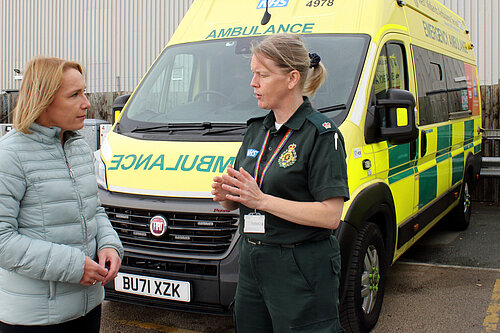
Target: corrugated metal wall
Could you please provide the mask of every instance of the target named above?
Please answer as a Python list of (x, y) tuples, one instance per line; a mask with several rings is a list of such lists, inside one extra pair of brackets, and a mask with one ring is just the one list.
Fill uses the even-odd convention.
[(499, 0), (438, 0), (457, 14), (465, 19), (467, 25), (471, 33), (471, 37), (472, 41), (475, 46), (475, 53), (478, 64), (479, 77), (481, 85), (487, 85), (500, 84), (500, 26), (499, 22), (500, 18), (500, 9)]
[(194, 0), (8, 0), (0, 0), (0, 44), (2, 48), (0, 60), (0, 89), (19, 89), (21, 80), (14, 80), (14, 68), (22, 70), (25, 63), (34, 56), (39, 55), (54, 56), (79, 61), (85, 66), (87, 74), (86, 79), (89, 92), (124, 91), (132, 91), (143, 75), (166, 44), (189, 7)]
[[(87, 71), (88, 92), (132, 91), (172, 34), (193, 0), (0, 0), (0, 44), (2, 48), (0, 60), (0, 89), (19, 89), (20, 81), (14, 79), (14, 68), (22, 69), (23, 65), (35, 55), (47, 55), (76, 60), (82, 63)], [(465, 19), (470, 29), (479, 66), (480, 85), (498, 84), (500, 79), (500, 28), (499, 23), (500, 11), (499, 0), (439, 0)]]

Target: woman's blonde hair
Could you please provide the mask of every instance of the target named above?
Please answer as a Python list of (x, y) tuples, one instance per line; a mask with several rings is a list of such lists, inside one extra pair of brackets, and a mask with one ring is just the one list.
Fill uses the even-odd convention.
[(48, 108), (53, 101), (57, 90), (61, 87), (64, 72), (71, 67), (83, 74), (82, 66), (76, 62), (63, 60), (58, 58), (48, 57), (35, 57), (27, 63), (23, 73), (23, 79), (19, 93), (16, 107), (13, 112), (14, 116), (13, 125), (15, 129), (21, 132), (29, 133), (29, 128), (34, 121)]
[(308, 52), (303, 42), (299, 36), (290, 34), (282, 33), (267, 37), (258, 43), (251, 46), (253, 55), (261, 55), (274, 61), (285, 72), (289, 72), (296, 69), (300, 74), (299, 88), (301, 87), (304, 95), (309, 96), (314, 94), (324, 81), (326, 77), (326, 69), (319, 59), (318, 55), (313, 55), (314, 61), (311, 61), (311, 56)]

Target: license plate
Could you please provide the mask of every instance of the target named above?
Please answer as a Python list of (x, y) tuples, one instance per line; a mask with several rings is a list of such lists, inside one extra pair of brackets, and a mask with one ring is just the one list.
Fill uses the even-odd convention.
[(130, 274), (118, 273), (114, 280), (115, 290), (117, 291), (140, 295), (177, 301), (190, 302), (190, 283), (188, 282), (180, 281), (151, 277)]

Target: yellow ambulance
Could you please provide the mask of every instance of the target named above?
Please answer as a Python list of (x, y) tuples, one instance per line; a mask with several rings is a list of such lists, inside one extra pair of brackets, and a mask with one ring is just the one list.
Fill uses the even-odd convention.
[(453, 228), (466, 229), (470, 218), (470, 194), (476, 183), (481, 162), (481, 108), (476, 63), (469, 33), (463, 20), (435, 0), (195, 0), (174, 35), (131, 96), (122, 97), (115, 102), (125, 104), (106, 141), (95, 157), (101, 200), (126, 249), (122, 268), (114, 283), (106, 287), (108, 299), (180, 310), (230, 314), (237, 281), (238, 214), (224, 209), (212, 200), (211, 185), (214, 176), (224, 173), (227, 165), (233, 163), (249, 118), (264, 115), (269, 111), (259, 109), (251, 87), (250, 44), (265, 36), (284, 32), (300, 35), (310, 51), (320, 54), (328, 72), (326, 82), (312, 99), (313, 105), (336, 123), (345, 139), (351, 200), (345, 203), (341, 224), (336, 233), (342, 249), (341, 320), (346, 331), (367, 332), (375, 326), (381, 309), (387, 268), (446, 214), (452, 215)]

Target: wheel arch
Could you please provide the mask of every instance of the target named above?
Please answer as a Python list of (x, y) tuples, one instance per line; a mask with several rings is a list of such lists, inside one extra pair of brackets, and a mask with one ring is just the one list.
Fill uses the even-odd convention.
[(465, 173), (468, 173), (469, 177), (469, 178), (472, 182), (472, 187), (471, 191), (475, 189), (479, 181), (479, 177), (475, 176), (480, 174), (480, 172), (482, 161), (482, 152), (476, 153), (478, 154), (472, 154), (474, 153), (470, 152), (468, 154), (467, 152), (466, 160), (464, 168), (464, 176), (465, 178)]
[[(340, 227), (337, 231), (336, 234), (340, 244), (342, 260), (342, 272), (347, 272), (352, 252), (352, 247), (357, 236), (358, 230), (367, 222), (375, 223), (379, 228), (382, 234), (386, 251), (387, 263), (390, 265), (394, 256), (396, 237), (396, 223), (395, 208), (392, 194), (388, 185), (382, 182), (378, 182), (370, 185), (358, 193), (351, 204)], [(341, 297), (341, 303), (345, 296), (345, 274), (342, 274), (340, 283)]]

